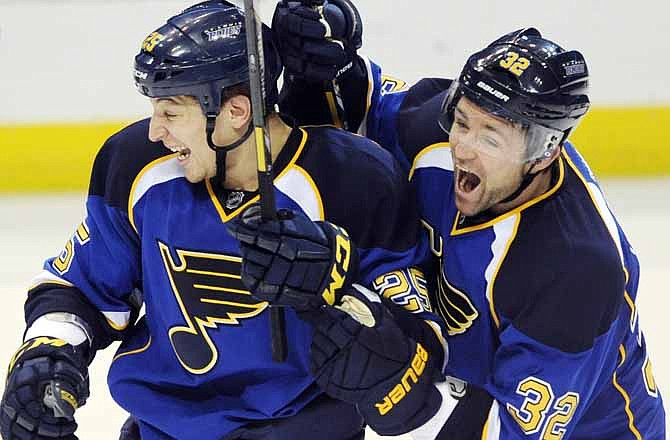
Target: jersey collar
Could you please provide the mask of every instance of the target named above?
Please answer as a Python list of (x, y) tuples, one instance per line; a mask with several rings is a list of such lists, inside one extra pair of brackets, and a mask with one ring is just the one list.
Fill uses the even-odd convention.
[(485, 229), (512, 216), (517, 214), (528, 208), (537, 204), (551, 196), (557, 192), (563, 184), (565, 173), (565, 167), (563, 159), (560, 155), (557, 161), (556, 171), (551, 172), (556, 175), (552, 179), (553, 183), (549, 190), (542, 194), (507, 212), (494, 216), (485, 214), (472, 218), (468, 218), (464, 216), (458, 211), (454, 221), (450, 235), (455, 236)]
[[(210, 198), (221, 219), (224, 223), (229, 221), (250, 205), (259, 201), (260, 197), (257, 191), (250, 192), (230, 190), (213, 185), (210, 179), (206, 179), (205, 184)], [(282, 148), (273, 165), (274, 182), (281, 178), (295, 163), (301, 155), (308, 140), (308, 135), (307, 131), (299, 127), (295, 127), (291, 131), (283, 148)], [(242, 201), (236, 205), (234, 198), (241, 197)], [(239, 195), (235, 195), (236, 192), (243, 193)]]

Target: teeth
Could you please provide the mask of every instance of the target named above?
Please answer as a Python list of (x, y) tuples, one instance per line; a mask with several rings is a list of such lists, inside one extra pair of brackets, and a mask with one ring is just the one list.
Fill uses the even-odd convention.
[(186, 147), (180, 146), (167, 146), (167, 148), (171, 151), (175, 153), (180, 152), (181, 152), (186, 149)]

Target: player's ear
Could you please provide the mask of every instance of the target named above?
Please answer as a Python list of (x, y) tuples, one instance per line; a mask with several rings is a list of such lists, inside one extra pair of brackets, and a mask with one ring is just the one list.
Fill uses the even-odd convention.
[(229, 112), (230, 118), (229, 124), (235, 129), (246, 129), (252, 117), (252, 105), (250, 99), (246, 96), (241, 94), (237, 94), (228, 99), (223, 107)]
[(534, 173), (540, 172), (548, 168), (558, 157), (562, 149), (562, 146), (556, 146), (551, 150), (547, 151), (541, 158), (532, 163), (532, 164), (528, 171)]

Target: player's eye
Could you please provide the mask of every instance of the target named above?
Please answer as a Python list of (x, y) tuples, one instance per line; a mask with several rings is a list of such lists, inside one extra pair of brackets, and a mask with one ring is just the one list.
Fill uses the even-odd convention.
[(499, 146), (499, 142), (495, 139), (489, 136), (483, 136), (482, 139), (482, 141), (486, 143), (486, 145), (496, 148), (500, 147)]
[(467, 124), (461, 120), (455, 120), (454, 124), (457, 129), (462, 130), (467, 130), (468, 128)]

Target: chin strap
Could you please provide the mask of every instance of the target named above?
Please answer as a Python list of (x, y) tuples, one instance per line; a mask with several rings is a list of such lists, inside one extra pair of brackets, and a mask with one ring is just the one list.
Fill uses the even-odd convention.
[[(533, 173), (528, 172), (524, 176), (518, 188), (510, 195), (497, 203), (506, 203), (510, 202), (518, 197), (532, 182), (536, 176), (540, 174), (543, 170)], [(533, 166), (540, 162), (543, 158), (547, 158), (551, 156), (551, 152), (554, 148), (552, 147), (545, 150), (543, 157), (535, 160)], [(553, 164), (545, 169), (548, 170), (552, 170)], [(531, 165), (530, 171), (533, 167)]]
[(249, 138), (253, 131), (253, 124), (250, 122), (246, 131), (238, 140), (230, 144), (221, 146), (216, 145), (213, 140), (213, 134), (215, 129), (217, 114), (211, 113), (206, 113), (206, 136), (209, 147), (216, 152), (216, 175), (213, 182), (223, 186), (225, 179), (226, 166), (225, 165), (227, 153), (238, 147)]
[(515, 199), (531, 184), (534, 179), (541, 171), (539, 172), (531, 173), (527, 173), (523, 178), (518, 188), (510, 195), (504, 199), (497, 203), (507, 203)]

